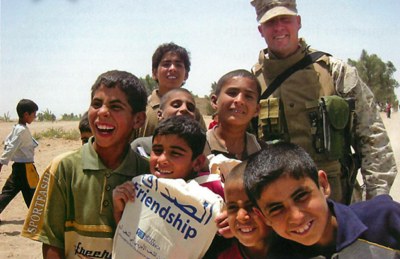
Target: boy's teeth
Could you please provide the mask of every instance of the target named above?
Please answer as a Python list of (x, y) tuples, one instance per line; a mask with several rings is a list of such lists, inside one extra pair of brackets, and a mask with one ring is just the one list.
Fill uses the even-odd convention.
[(311, 224), (311, 222), (308, 223), (303, 227), (295, 231), (296, 233), (301, 234), (308, 230), (310, 228)]
[(244, 227), (240, 229), (241, 231), (247, 233), (252, 231), (253, 229), (250, 227)]
[(113, 129), (113, 127), (104, 125), (98, 125), (98, 128), (102, 130), (109, 130)]

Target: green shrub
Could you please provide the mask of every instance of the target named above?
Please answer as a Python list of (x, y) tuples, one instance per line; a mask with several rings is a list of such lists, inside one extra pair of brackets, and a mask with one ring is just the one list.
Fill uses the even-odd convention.
[(80, 139), (80, 135), (79, 131), (75, 129), (73, 130), (65, 131), (64, 129), (60, 128), (53, 128), (53, 127), (43, 131), (42, 131), (38, 133), (34, 133), (33, 136), (35, 139), (48, 138), (60, 138), (68, 140), (78, 140)]

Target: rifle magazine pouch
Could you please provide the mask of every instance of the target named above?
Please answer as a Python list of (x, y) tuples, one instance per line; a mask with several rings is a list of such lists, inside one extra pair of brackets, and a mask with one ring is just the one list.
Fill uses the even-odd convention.
[(339, 96), (334, 95), (330, 96), (320, 97), (325, 100), (326, 110), (328, 117), (330, 125), (330, 146), (328, 146), (326, 151), (329, 159), (338, 159), (343, 156), (344, 148), (346, 141), (345, 142), (346, 133), (345, 135), (346, 126), (349, 122), (349, 118), (350, 112), (349, 106), (346, 100)]
[(279, 102), (279, 98), (269, 98), (260, 100), (259, 124), (258, 131), (258, 136), (266, 141), (272, 140), (281, 139), (281, 133), (282, 133), (280, 124), (279, 115), (280, 111)]

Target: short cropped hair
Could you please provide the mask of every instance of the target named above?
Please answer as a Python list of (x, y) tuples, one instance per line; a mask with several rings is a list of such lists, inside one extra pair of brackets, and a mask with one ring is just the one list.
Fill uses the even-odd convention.
[(163, 57), (166, 53), (171, 52), (179, 56), (182, 60), (184, 64), (186, 72), (189, 73), (191, 64), (190, 59), (190, 53), (184, 48), (172, 42), (168, 43), (165, 43), (160, 45), (155, 51), (152, 57), (152, 72), (156, 71)]
[(306, 151), (299, 146), (291, 143), (278, 142), (278, 143), (268, 145), (248, 158), (244, 174), (244, 181), (247, 194), (254, 204), (261, 198), (261, 194), (264, 188), (271, 184), (280, 177), (284, 175), (287, 175), (295, 179), (310, 178), (319, 186), (318, 179), (318, 172), (315, 163)]
[(176, 135), (184, 140), (192, 150), (192, 160), (196, 159), (199, 155), (203, 153), (204, 148), (206, 141), (206, 135), (205, 131), (195, 119), (184, 116), (173, 116), (168, 118), (161, 120), (154, 132), (153, 137), (153, 141), (156, 136), (163, 135)]
[(194, 98), (190, 91), (184, 88), (176, 88), (169, 91), (162, 96), (160, 100), (160, 108), (162, 111), (165, 107), (167, 100), (169, 100), (170, 96), (175, 93), (184, 93), (190, 95), (193, 99), (194, 101)]
[(261, 96), (261, 86), (257, 79), (257, 77), (249, 71), (244, 69), (239, 69), (227, 73), (220, 78), (217, 83), (215, 91), (215, 96), (219, 96), (223, 86), (231, 79), (234, 77), (240, 77), (247, 78), (251, 80), (256, 84), (258, 96), (258, 102)]
[[(237, 165), (232, 168), (231, 172), (228, 173), (225, 179), (225, 186), (226, 186), (231, 182), (243, 182), (244, 180), (244, 172), (247, 164), (246, 160)], [(244, 189), (244, 186), (243, 187)]]
[(90, 126), (88, 118), (88, 112), (85, 112), (82, 116), (79, 123), (79, 129), (80, 133), (87, 132), (92, 132)]
[(21, 99), (18, 103), (16, 107), (16, 110), (19, 118), (23, 118), (24, 113), (26, 112), (29, 114), (30, 114), (37, 111), (39, 109), (37, 104), (31, 100), (27, 99)]
[(91, 89), (91, 99), (99, 88), (103, 85), (108, 88), (113, 88), (117, 87), (126, 94), (128, 102), (132, 109), (134, 113), (141, 112), (146, 110), (147, 100), (147, 93), (143, 84), (136, 76), (128, 72), (115, 70), (114, 70), (103, 73), (99, 76), (93, 85)]

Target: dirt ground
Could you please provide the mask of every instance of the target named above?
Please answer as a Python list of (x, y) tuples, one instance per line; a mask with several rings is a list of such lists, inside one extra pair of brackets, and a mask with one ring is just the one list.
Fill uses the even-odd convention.
[[(41, 243), (29, 240), (20, 236), (22, 226), (28, 209), (26, 208), (21, 192), (7, 207), (0, 216), (1, 221), (0, 226), (0, 258), (19, 258), (23, 259), (36, 258), (41, 258)], [(40, 175), (52, 158), (61, 153), (79, 148), (81, 144), (80, 140), (74, 141), (59, 139), (40, 139), (38, 148), (35, 149), (35, 165)], [(49, 128), (61, 128), (65, 130), (78, 129), (78, 121), (68, 122), (35, 122), (28, 126), (32, 134), (42, 132)], [(3, 141), (10, 132), (15, 123), (8, 123), (0, 122), (0, 134), (1, 150), (3, 147)], [(0, 175), (0, 188), (2, 188), (11, 171), (12, 161), (7, 166), (3, 166)]]
[[(20, 236), (21, 230), (27, 210), (21, 194), (18, 194), (16, 198), (12, 201), (0, 216), (2, 221), (0, 224), (0, 258), (18, 258), (22, 259), (37, 258), (41, 258), (41, 243), (35, 242)], [(35, 151), (35, 164), (40, 174), (45, 168), (52, 158), (64, 152), (79, 148), (81, 144), (79, 140), (73, 141), (58, 139), (40, 139), (39, 146)], [(400, 117), (399, 113), (393, 113), (391, 119), (387, 119), (383, 112), (381, 115), (389, 134), (396, 158), (397, 165), (400, 165), (400, 147), (398, 129), (400, 125)], [(33, 122), (29, 127), (32, 133), (44, 131), (49, 128), (62, 128), (65, 130), (78, 129), (78, 122)], [(10, 123), (0, 122), (0, 144), (9, 133), (14, 123)], [(11, 171), (11, 163), (7, 166), (3, 166), (0, 176), (0, 188), (2, 188)], [(395, 200), (400, 201), (400, 180), (398, 176), (391, 192)], [(205, 118), (207, 126), (211, 118)]]

